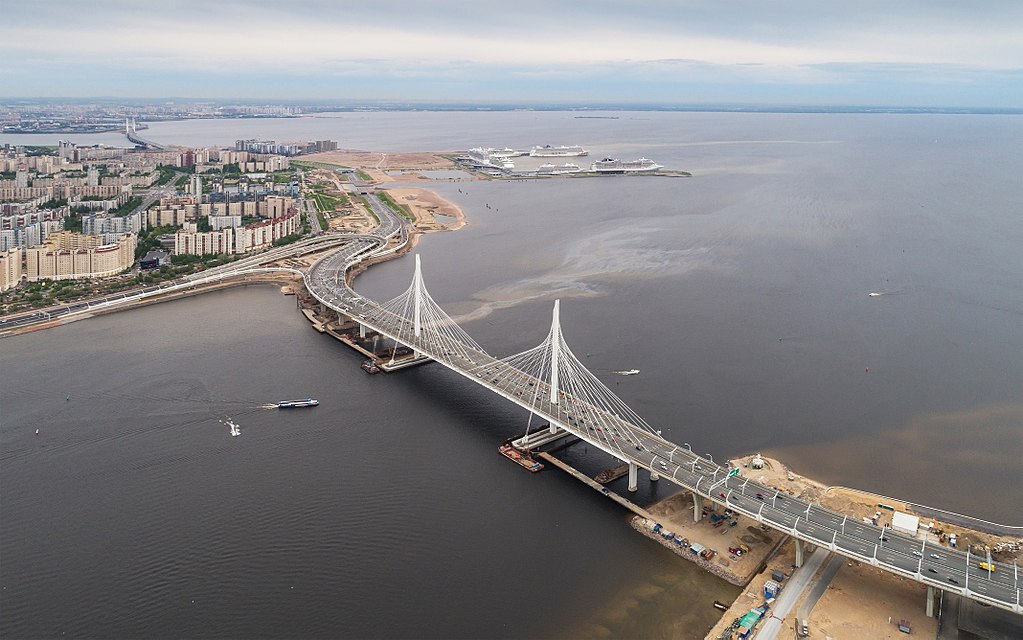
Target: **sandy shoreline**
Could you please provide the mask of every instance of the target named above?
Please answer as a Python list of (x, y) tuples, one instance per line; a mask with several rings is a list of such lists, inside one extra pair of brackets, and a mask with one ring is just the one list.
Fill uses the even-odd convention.
[[(445, 199), (435, 192), (426, 188), (414, 187), (395, 187), (382, 189), (414, 217), (416, 230), (421, 232), (436, 231), (454, 231), (463, 227), (466, 223), (464, 214), (460, 207)], [(453, 219), (453, 221), (438, 220), (437, 215)]]

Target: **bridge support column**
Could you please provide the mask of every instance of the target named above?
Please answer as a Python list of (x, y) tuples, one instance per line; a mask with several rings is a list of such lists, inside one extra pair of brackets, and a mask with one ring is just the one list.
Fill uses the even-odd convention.
[(365, 338), (366, 336), (366, 326), (360, 323), (359, 326), (359, 334), (360, 338)]
[(631, 493), (637, 491), (638, 487), (638, 467), (635, 463), (629, 462), (628, 481), (628, 489)]
[(934, 587), (929, 585), (927, 588), (926, 602), (925, 607), (925, 612), (927, 617), (934, 617), (934, 605), (936, 593)]
[(797, 568), (803, 566), (804, 562), (804, 554), (805, 550), (803, 541), (795, 538), (795, 565)]
[(650, 472), (650, 480), (653, 481), (658, 481), (660, 477), (658, 473), (656, 471), (652, 470)]
[(703, 499), (699, 494), (693, 492), (693, 518), (694, 522), (698, 522), (702, 519)]

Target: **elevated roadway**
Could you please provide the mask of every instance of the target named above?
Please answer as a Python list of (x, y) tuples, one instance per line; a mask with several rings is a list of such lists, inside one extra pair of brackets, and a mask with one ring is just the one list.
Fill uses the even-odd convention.
[(937, 545), (856, 519), (792, 496), (738, 474), (687, 448), (673, 443), (600, 407), (580, 402), (561, 391), (560, 402), (536, 402), (536, 397), (551, 399), (552, 385), (520, 370), (470, 344), (455, 345), (426, 331), (416, 338), (408, 331), (412, 320), (391, 312), (347, 287), (345, 273), (371, 250), (352, 244), (314, 264), (306, 280), (306, 287), (321, 303), (375, 331), (410, 348), (529, 411), (551, 424), (626, 462), (664, 478), (706, 500), (710, 500), (801, 541), (933, 587), (1022, 614), (1017, 566), (992, 562), (992, 571), (979, 569), (979, 562), (987, 560), (965, 552)]
[[(308, 290), (321, 304), (411, 348), (549, 422), (553, 429), (561, 429), (630, 464), (630, 480), (634, 481), (636, 469), (643, 468), (693, 493), (696, 511), (705, 498), (797, 539), (927, 585), (1017, 613), (1023, 613), (1017, 566), (993, 562), (990, 570), (980, 570), (978, 556), (933, 544), (879, 527), (786, 494), (738, 474), (691, 450), (673, 443), (608, 409), (567, 394), (550, 381), (540, 379), (488, 354), (474, 344), (457, 343), (428, 331), (416, 336), (408, 331), (414, 320), (395, 314), (347, 286), (347, 272), (364, 260), (391, 254), (407, 241), (405, 226), (390, 208), (371, 196), (369, 201), (381, 224), (374, 234), (346, 235), (326, 234), (163, 285), (87, 303), (71, 305), (57, 313), (47, 313), (47, 319), (128, 304), (152, 296), (253, 272), (275, 270), (260, 265), (305, 251), (320, 250), (336, 242), (338, 249), (318, 262), (303, 276)], [(0, 320), (0, 330), (18, 325), (21, 316)]]

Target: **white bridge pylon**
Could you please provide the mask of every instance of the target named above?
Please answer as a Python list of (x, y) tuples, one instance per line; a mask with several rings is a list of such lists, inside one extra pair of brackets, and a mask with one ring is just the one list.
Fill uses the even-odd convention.
[(427, 351), (448, 356), (455, 356), (472, 360), (474, 355), (486, 355), (485, 351), (435, 302), (425, 287), (421, 268), (420, 255), (415, 255), (415, 270), (412, 283), (404, 293), (381, 305), (382, 313), (391, 315), (389, 326), (398, 325), (396, 341), (418, 351), (420, 347), (428, 347)]
[[(611, 453), (636, 446), (639, 442), (633, 430), (637, 428), (656, 435), (655, 430), (586, 368), (567, 345), (560, 325), (560, 300), (555, 300), (550, 331), (542, 343), (532, 349), (498, 360), (486, 353), (434, 300), (425, 287), (420, 257), (417, 253), (412, 283), (405, 292), (380, 306), (380, 320), (397, 329), (392, 335), (396, 343), (434, 355), (493, 386), (538, 417), (550, 421), (547, 441), (565, 434), (562, 427), (583, 436)], [(530, 435), (527, 425), (527, 445), (535, 445), (541, 433)]]
[[(501, 359), (505, 366), (498, 369), (502, 377), (517, 377), (529, 392), (529, 397), (525, 399), (535, 414), (542, 416), (554, 416), (561, 425), (600, 440), (612, 450), (639, 445), (631, 430), (621, 428), (623, 422), (656, 435), (654, 429), (585, 367), (568, 346), (563, 335), (560, 320), (560, 299), (554, 302), (551, 328), (545, 340), (538, 347)], [(552, 420), (550, 434), (557, 433), (558, 425)]]

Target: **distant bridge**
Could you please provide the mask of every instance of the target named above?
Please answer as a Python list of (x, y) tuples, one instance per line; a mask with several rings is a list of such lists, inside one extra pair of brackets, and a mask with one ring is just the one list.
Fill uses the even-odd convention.
[(140, 137), (137, 133), (137, 124), (134, 118), (125, 118), (125, 134), (128, 140), (137, 146), (152, 150), (161, 151), (166, 147)]

